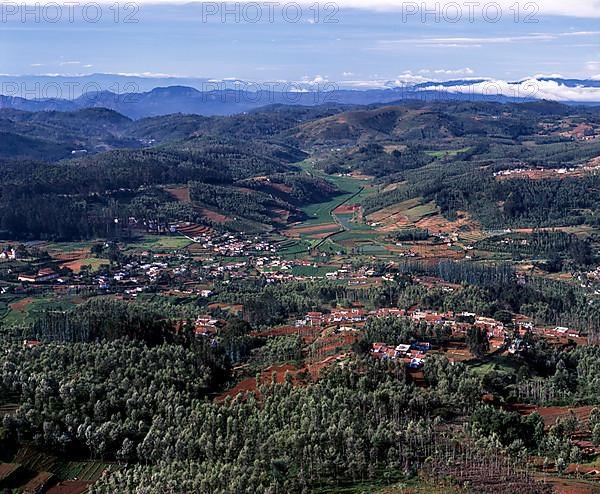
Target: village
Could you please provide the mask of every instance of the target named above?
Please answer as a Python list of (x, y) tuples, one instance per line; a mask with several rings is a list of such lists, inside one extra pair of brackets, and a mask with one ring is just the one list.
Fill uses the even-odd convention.
[[(80, 249), (73, 252), (47, 250), (44, 242), (26, 242), (17, 246), (5, 245), (0, 252), (0, 293), (25, 294), (45, 293), (53, 290), (61, 293), (83, 291), (101, 293), (118, 293), (134, 297), (146, 291), (169, 291), (174, 288), (189, 295), (207, 296), (210, 283), (238, 278), (261, 277), (269, 283), (326, 279), (354, 286), (384, 282), (393, 278), (368, 265), (355, 266), (344, 261), (333, 263), (325, 260), (283, 255), (278, 252), (278, 244), (268, 238), (229, 233), (219, 233), (209, 230), (193, 237), (193, 241), (185, 249), (130, 249), (126, 245), (113, 242), (90, 244), (89, 250)], [(182, 238), (154, 236), (153, 238)]]
[[(205, 232), (194, 237), (193, 249), (168, 250), (158, 253), (147, 250), (128, 252), (109, 242), (92, 248), (99, 255), (94, 266), (77, 266), (65, 256), (42, 254), (38, 244), (27, 244), (3, 249), (0, 255), (0, 286), (3, 294), (21, 297), (74, 294), (84, 298), (101, 295), (110, 295), (126, 299), (155, 294), (171, 297), (197, 297), (208, 310), (195, 318), (194, 326), (196, 337), (217, 338), (224, 323), (224, 314), (213, 298), (215, 283), (229, 283), (236, 279), (257, 278), (270, 284), (322, 280), (356, 289), (393, 284), (398, 274), (393, 271), (395, 263), (374, 265), (288, 257), (279, 254), (277, 245), (257, 236), (252, 237), (230, 234), (213, 235)], [(350, 307), (333, 307), (310, 311), (301, 316), (292, 317), (280, 330), (276, 328), (266, 334), (311, 336), (305, 343), (328, 341), (332, 350), (323, 355), (323, 360), (332, 363), (347, 353), (352, 343), (359, 340), (369, 319), (401, 318), (417, 325), (436, 327), (454, 344), (442, 348), (427, 341), (406, 341), (393, 345), (373, 341), (369, 352), (373, 358), (400, 362), (412, 371), (421, 370), (426, 364), (428, 354), (442, 351), (450, 361), (463, 361), (474, 357), (464, 343), (469, 329), (474, 327), (482, 331), (487, 339), (489, 351), (517, 355), (524, 349), (522, 341), (526, 333), (535, 335), (555, 344), (586, 344), (587, 340), (574, 328), (535, 325), (531, 318), (519, 314), (502, 321), (475, 313), (462, 311), (433, 311), (414, 306), (409, 308), (381, 307), (370, 310), (358, 304)], [(438, 288), (446, 292), (453, 292), (458, 287), (433, 276), (412, 277), (414, 282), (430, 289)], [(238, 306), (234, 312), (244, 319), (244, 306)], [(28, 339), (24, 345), (35, 346), (40, 342)]]
[[(291, 321), (287, 324), (264, 331), (257, 331), (252, 334), (263, 337), (302, 336), (305, 343), (312, 344), (324, 339), (330, 343), (337, 341), (331, 348), (337, 348), (337, 355), (320, 354), (324, 362), (332, 363), (346, 356), (350, 343), (358, 341), (365, 329), (365, 324), (374, 319), (399, 318), (423, 327), (437, 327), (445, 342), (442, 346), (433, 344), (429, 341), (414, 340), (394, 345), (377, 342), (372, 343), (370, 353), (373, 358), (401, 362), (409, 369), (415, 370), (422, 369), (426, 364), (426, 358), (429, 353), (444, 353), (450, 362), (474, 359), (464, 342), (470, 328), (481, 330), (489, 344), (490, 354), (501, 353), (516, 356), (526, 349), (525, 336), (529, 334), (544, 339), (552, 344), (561, 345), (567, 344), (586, 345), (588, 340), (577, 330), (565, 327), (542, 327), (534, 325), (529, 318), (519, 315), (510, 321), (501, 322), (490, 317), (481, 316), (470, 312), (438, 312), (431, 310), (424, 310), (414, 307), (407, 310), (391, 307), (385, 307), (372, 310), (354, 307), (352, 308), (333, 308), (327, 312), (317, 311), (308, 312), (301, 318)], [(215, 338), (226, 322), (209, 314), (197, 316), (194, 325), (196, 336)]]

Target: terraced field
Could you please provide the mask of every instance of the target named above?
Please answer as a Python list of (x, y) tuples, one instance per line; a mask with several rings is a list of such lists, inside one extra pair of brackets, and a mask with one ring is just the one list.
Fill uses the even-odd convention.
[(55, 456), (42, 452), (30, 446), (22, 446), (15, 456), (14, 462), (22, 467), (29, 474), (22, 477), (23, 487), (15, 489), (18, 493), (26, 484), (38, 485), (47, 481), (51, 478), (54, 482), (59, 481), (64, 481), (65, 485), (60, 484), (51, 488), (60, 492), (63, 487), (68, 487), (71, 481), (90, 483), (96, 482), (106, 470), (117, 468), (117, 465), (99, 461), (89, 461), (83, 460), (79, 461), (59, 459)]

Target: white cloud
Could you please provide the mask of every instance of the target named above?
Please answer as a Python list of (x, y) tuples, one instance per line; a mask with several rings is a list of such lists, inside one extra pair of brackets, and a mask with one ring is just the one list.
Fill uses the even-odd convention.
[(344, 88), (348, 88), (360, 90), (363, 89), (383, 89), (391, 86), (392, 85), (389, 80), (369, 79), (367, 80), (350, 80), (344, 81), (340, 85)]
[(81, 63), (80, 61), (63, 61), (65, 62), (60, 62), (60, 66), (78, 65), (82, 64)]
[(473, 75), (474, 71), (468, 67), (464, 69), (450, 70), (435, 70), (434, 72), (435, 74), (452, 75)]
[(380, 40), (378, 43), (379, 48), (388, 49), (398, 45), (407, 45), (425, 47), (482, 47), (483, 45), (521, 43), (528, 41), (536, 42), (543, 41), (548, 41), (557, 39), (557, 35), (540, 33), (533, 33), (528, 35), (518, 36), (506, 36), (500, 37), (496, 36), (486, 37), (415, 37), (392, 40)]
[(532, 79), (551, 78), (561, 78), (559, 79), (565, 78), (565, 76), (559, 73), (551, 73), (547, 74), (543, 73), (539, 73), (537, 74), (536, 74), (531, 77)]
[(496, 96), (500, 95), (508, 97), (543, 99), (561, 101), (577, 102), (581, 103), (588, 102), (600, 102), (600, 88), (578, 86), (576, 87), (570, 87), (555, 81), (543, 81), (534, 78), (530, 78), (514, 83), (502, 80), (490, 80), (479, 83), (447, 87), (436, 85), (427, 86), (426, 90), (432, 90), (443, 91), (451, 93)]
[(181, 75), (162, 73), (143, 72), (139, 73), (109, 73), (110, 75), (114, 75), (126, 77), (151, 78), (182, 78), (187, 77)]
[(423, 69), (419, 70), (419, 74), (432, 74), (446, 76), (470, 76), (474, 74), (474, 70), (468, 67), (457, 69)]
[(345, 87), (360, 89), (386, 88), (411, 86), (420, 83), (429, 82), (433, 79), (424, 77), (409, 70), (407, 70), (398, 75), (393, 79), (386, 79), (382, 78), (376, 74), (369, 79), (361, 80), (344, 80), (341, 84)]
[(559, 34), (562, 36), (596, 36), (600, 35), (600, 31), (575, 31), (573, 32), (565, 32)]
[(305, 76), (302, 78), (302, 82), (309, 84), (321, 84), (326, 83), (329, 81), (327, 76), (316, 75), (316, 76), (311, 79), (309, 76)]
[(420, 75), (414, 74), (411, 70), (405, 71), (401, 74), (397, 76), (395, 81), (396, 85), (416, 84), (418, 83), (427, 82), (431, 80), (430, 78), (426, 78)]
[[(422, 69), (415, 73), (409, 70), (405, 71), (398, 75), (393, 79), (384, 79), (375, 75), (371, 78), (366, 80), (345, 80), (339, 83), (343, 86), (357, 89), (390, 88), (407, 87), (430, 82), (434, 84), (439, 83), (441, 78), (445, 80), (460, 76), (465, 79), (470, 79), (469, 75), (473, 75), (474, 71), (468, 67), (466, 68), (453, 70), (439, 69)], [(476, 78), (479, 80), (484, 78)], [(445, 76), (440, 78), (439, 76)]]

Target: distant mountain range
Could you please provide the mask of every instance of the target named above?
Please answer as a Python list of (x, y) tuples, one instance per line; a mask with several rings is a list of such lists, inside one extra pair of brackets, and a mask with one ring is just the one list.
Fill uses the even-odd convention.
[(107, 108), (133, 119), (179, 113), (213, 116), (238, 114), (269, 105), (277, 104), (310, 106), (332, 103), (352, 105), (367, 105), (377, 103), (390, 103), (405, 100), (440, 101), (444, 100), (463, 101), (524, 102), (546, 99), (571, 104), (593, 105), (600, 104), (600, 80), (587, 80), (552, 78), (535, 78), (514, 82), (485, 79), (468, 79), (439, 82), (432, 81), (399, 85), (398, 81), (384, 83), (379, 88), (357, 89), (338, 87), (332, 83), (305, 83), (272, 85), (264, 89), (238, 80), (215, 81), (208, 79), (186, 79), (167, 77), (150, 77), (95, 74), (75, 77), (59, 76), (0, 76), (0, 108), (30, 111), (73, 111), (89, 108)]

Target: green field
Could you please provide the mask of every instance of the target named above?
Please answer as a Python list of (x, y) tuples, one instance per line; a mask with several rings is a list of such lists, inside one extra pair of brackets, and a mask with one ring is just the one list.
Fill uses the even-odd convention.
[(336, 243), (331, 239), (327, 239), (318, 245), (318, 251), (322, 253), (333, 255), (339, 253), (346, 254), (346, 249), (342, 246)]
[(182, 249), (192, 244), (192, 241), (185, 237), (178, 235), (168, 236), (146, 235), (138, 241), (127, 242), (126, 247), (127, 250), (133, 250), (140, 251), (138, 250), (161, 251), (169, 251)]
[(353, 194), (346, 194), (338, 196), (327, 202), (315, 204), (312, 204), (302, 208), (303, 212), (310, 218), (302, 222), (300, 226), (312, 226), (331, 223), (332, 221), (331, 211), (347, 200)]
[[(337, 242), (347, 240), (368, 241), (377, 239), (379, 235), (372, 233), (371, 227), (363, 223), (352, 222), (353, 214), (333, 214), (333, 210), (347, 202), (358, 203), (374, 191), (365, 187), (370, 181), (343, 175), (328, 175), (317, 169), (307, 162), (303, 162), (300, 167), (307, 173), (326, 180), (333, 184), (344, 193), (326, 202), (306, 206), (303, 210), (309, 219), (300, 224), (299, 227), (336, 223), (340, 225), (340, 232), (332, 234), (330, 238), (311, 241), (312, 247), (318, 247), (319, 251), (327, 254), (346, 253), (346, 248)], [(384, 250), (378, 246), (374, 246), (373, 251)]]
[(357, 247), (361, 253), (366, 254), (389, 254), (389, 251), (382, 245), (375, 243), (367, 243), (365, 244), (358, 244)]
[[(424, 218), (439, 213), (436, 203), (433, 201), (427, 203), (423, 203), (423, 197), (415, 197), (385, 208), (377, 212), (378, 214), (382, 213), (381, 218), (375, 221), (385, 224), (389, 217), (394, 216), (405, 216), (408, 221), (412, 223), (415, 223)], [(406, 226), (412, 228), (414, 225)]]
[(52, 455), (40, 451), (32, 447), (25, 446), (19, 449), (14, 459), (14, 461), (22, 465), (32, 471), (46, 471), (51, 473), (61, 480), (70, 480), (75, 479), (93, 482), (97, 481), (105, 470), (115, 468), (116, 465), (100, 461), (68, 461), (59, 459)]
[(110, 263), (109, 259), (99, 258), (83, 258), (73, 262), (80, 266), (79, 269), (72, 267), (73, 271), (78, 272), (85, 266), (89, 266), (91, 271), (96, 271), (103, 265), (109, 265)]
[(368, 232), (372, 230), (372, 227), (363, 223), (353, 222), (353, 214), (336, 214), (335, 216), (338, 220), (345, 230), (352, 230), (364, 232)]
[(438, 211), (436, 204), (433, 201), (425, 204), (420, 204), (405, 211), (402, 213), (407, 216), (408, 220), (415, 223), (422, 219), (426, 217), (437, 213)]
[(439, 159), (447, 156), (452, 157), (456, 156), (457, 154), (469, 151), (472, 148), (468, 147), (465, 147), (465, 148), (453, 150), (436, 150), (426, 151), (424, 152), (430, 156), (431, 156)]
[(374, 232), (364, 231), (348, 230), (335, 235), (332, 239), (337, 242), (344, 241), (352, 240), (356, 242), (373, 241), (378, 239), (379, 235)]
[[(2, 318), (2, 322), (7, 325), (19, 325), (31, 323), (42, 313), (47, 310), (62, 311), (69, 309), (81, 301), (75, 297), (62, 296), (58, 299), (53, 295), (48, 295), (37, 298), (33, 298), (20, 310), (8, 310)], [(15, 298), (11, 303), (19, 301)]]
[(502, 356), (495, 356), (485, 362), (478, 361), (471, 364), (471, 370), (476, 374), (482, 376), (492, 372), (511, 375), (515, 374), (518, 369), (519, 365), (514, 359)]
[(365, 191), (360, 189), (365, 186), (368, 182), (363, 180), (347, 176), (330, 175), (326, 174), (321, 170), (317, 169), (310, 163), (305, 161), (298, 166), (307, 173), (312, 176), (326, 180), (336, 186), (343, 193), (326, 202), (309, 205), (301, 209), (310, 218), (301, 224), (304, 226), (310, 226), (332, 222), (331, 211), (345, 202), (355, 194), (360, 193), (357, 198)]
[(291, 271), (294, 275), (301, 276), (305, 276), (324, 277), (328, 273), (333, 272), (337, 270), (337, 268), (332, 266), (320, 266), (316, 267), (310, 266), (294, 266)]
[(57, 462), (53, 472), (58, 478), (65, 479), (78, 479), (78, 480), (94, 482), (98, 480), (104, 470), (110, 468), (110, 465), (102, 462), (90, 461), (67, 461), (63, 462)]
[(45, 242), (35, 246), (42, 250), (46, 250), (50, 252), (61, 252), (66, 253), (75, 251), (80, 250), (88, 250), (96, 243), (102, 242), (99, 240), (97, 241), (68, 242)]

